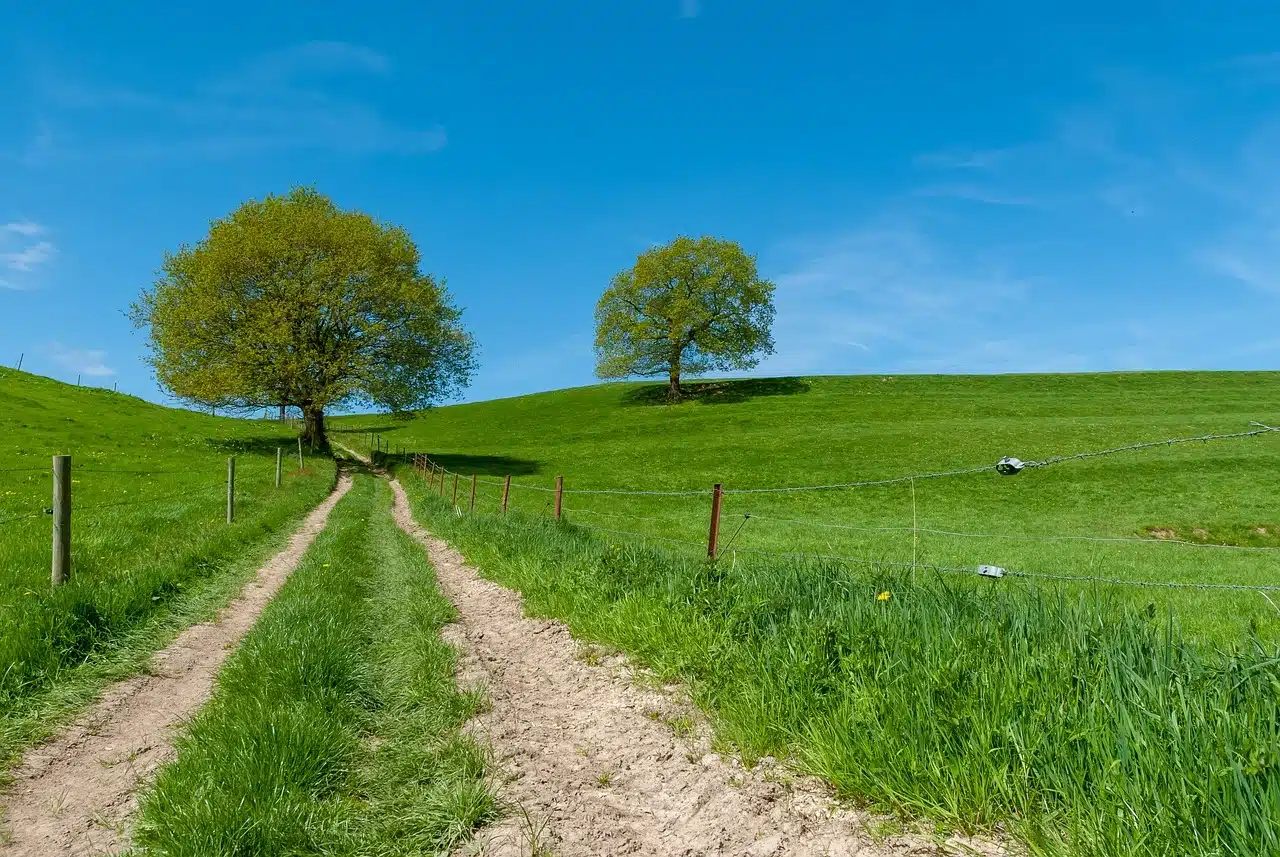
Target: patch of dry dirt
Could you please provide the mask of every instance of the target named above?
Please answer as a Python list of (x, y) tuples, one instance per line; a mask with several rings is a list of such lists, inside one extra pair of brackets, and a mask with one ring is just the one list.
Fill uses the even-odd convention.
[(440, 587), (458, 609), (459, 621), (446, 629), (446, 637), (461, 649), (459, 683), (484, 685), (492, 707), (471, 724), (474, 733), (493, 747), (500, 770), (502, 798), (519, 809), (509, 819), (484, 831), (465, 853), (509, 857), (536, 854), (576, 857), (587, 855), (658, 855), (662, 857), (804, 855), (879, 857), (934, 854), (1002, 854), (994, 844), (955, 838), (939, 844), (920, 836), (871, 836), (876, 820), (834, 802), (821, 782), (767, 761), (748, 771), (737, 760), (710, 753), (706, 726), (676, 688), (650, 689), (639, 684), (624, 658), (576, 643), (563, 623), (524, 617), (519, 595), (482, 578), (448, 545), (430, 535), (413, 520), (402, 487), (393, 480), (396, 522), (425, 546), (437, 571)]
[(3, 800), (9, 840), (0, 839), (2, 857), (45, 857), (118, 853), (128, 847), (127, 823), (136, 806), (138, 786), (173, 755), (173, 729), (188, 720), (209, 697), (217, 671), (282, 585), (326, 523), (331, 510), (352, 485), (352, 476), (343, 472), (334, 491), (307, 518), (283, 551), (274, 556), (213, 622), (194, 625), (182, 632), (168, 647), (153, 656), (151, 672), (112, 685), (88, 713), (52, 741), (27, 751)]

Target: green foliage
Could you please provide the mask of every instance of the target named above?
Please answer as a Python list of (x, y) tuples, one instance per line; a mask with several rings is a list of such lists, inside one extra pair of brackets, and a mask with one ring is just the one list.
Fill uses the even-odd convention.
[(747, 759), (779, 754), (833, 783), (840, 793), (887, 811), (933, 819), (970, 832), (1002, 827), (1030, 846), (1030, 854), (1093, 857), (1201, 857), (1280, 853), (1280, 649), (1246, 633), (1229, 649), (1210, 651), (1185, 639), (1174, 622), (1153, 617), (1095, 588), (1081, 597), (1016, 582), (863, 571), (836, 564), (740, 556), (716, 564), (521, 513), (458, 515), (416, 479), (407, 479), (417, 516), (434, 532), (456, 545), (489, 576), (524, 593), (526, 611), (567, 620), (576, 637), (618, 647), (655, 670), (661, 680), (683, 680), (716, 723), (719, 736)]
[[(398, 426), (376, 416), (343, 418), (337, 425), (351, 446), (361, 445), (360, 426), (377, 427), (387, 444), (429, 454), (458, 472), (494, 482), (513, 474), (512, 507), (546, 514), (549, 494), (520, 486), (552, 488), (556, 474), (565, 475), (567, 517), (579, 523), (687, 541), (690, 556), (706, 552), (708, 496), (668, 497), (573, 494), (574, 489), (708, 490), (717, 481), (732, 489), (841, 483), (990, 464), (1009, 454), (1027, 460), (1148, 440), (1248, 429), (1249, 420), (1280, 419), (1280, 374), (1207, 372), (1079, 375), (831, 377), (723, 381), (687, 387), (686, 402), (666, 405), (663, 384), (606, 385), (441, 408), (422, 420)], [(1037, 541), (1029, 537), (1077, 535), (1140, 538), (1156, 527), (1190, 538), (1249, 545), (1280, 545), (1280, 521), (1272, 463), (1280, 449), (1280, 434), (1249, 439), (1163, 448), (1029, 471), (1013, 478), (987, 473), (854, 490), (725, 496), (722, 541), (733, 549), (816, 553), (975, 568), (980, 562), (1033, 572), (1195, 583), (1276, 584), (1275, 553), (1190, 548), (1164, 543)], [(1202, 640), (1232, 642), (1252, 623), (1269, 639), (1280, 639), (1280, 613), (1257, 593), (1116, 587), (1117, 596), (1175, 613), (1188, 633)], [(477, 507), (496, 509), (501, 487), (480, 484)], [(982, 539), (947, 534), (957, 531), (1010, 536)]]
[(734, 242), (707, 236), (697, 239), (681, 236), (665, 246), (642, 252), (633, 268), (618, 273), (596, 306), (597, 375), (602, 378), (667, 375), (672, 396), (679, 397), (681, 373), (698, 373), (713, 370), (745, 370), (758, 364), (761, 355), (772, 353), (773, 283), (758, 277), (755, 259)]
[(404, 229), (383, 224), (360, 212), (341, 210), (314, 189), (298, 188), (286, 195), (247, 202), (227, 217), (214, 222), (206, 239), (166, 255), (160, 276), (131, 309), (135, 326), (149, 328), (150, 361), (163, 388), (181, 399), (203, 405), (244, 409), (289, 404), (303, 410), (308, 438), (322, 443), (324, 411), (354, 405), (371, 405), (396, 412), (425, 407), (464, 388), (474, 367), (474, 346), (442, 281), (420, 272), (420, 253)]
[(458, 730), (475, 709), (476, 698), (459, 694), (453, 682), (454, 652), (437, 634), (453, 610), (437, 590), (423, 549), (395, 527), (388, 512), (389, 487), (371, 477), (359, 476), (353, 491), (336, 506), (328, 526), (220, 674), (215, 696), (179, 740), (179, 758), (161, 770), (151, 791), (143, 797), (135, 839), (141, 853), (173, 856), (218, 854), (375, 855), (446, 854), (496, 813), (495, 799), (485, 785), (483, 752)]
[[(331, 489), (335, 473), (332, 460), (308, 456), (302, 472), (287, 454), (282, 488), (274, 488), (275, 448), (293, 452), (294, 438), (278, 423), (220, 418), (158, 406), (108, 390), (76, 387), (0, 368), (0, 664), (0, 666), (0, 758), (49, 730), (55, 715), (88, 700), (104, 680), (139, 665), (131, 659), (192, 618), (191, 607), (230, 593)], [(69, 584), (50, 589), (50, 519), (42, 513), (51, 499), (51, 455), (72, 454), (72, 576)], [(224, 523), (226, 457), (237, 457), (237, 513), (234, 525)]]

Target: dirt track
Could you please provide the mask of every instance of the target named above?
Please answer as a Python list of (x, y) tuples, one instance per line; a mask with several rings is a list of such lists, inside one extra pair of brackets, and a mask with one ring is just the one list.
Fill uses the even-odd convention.
[(153, 656), (152, 671), (112, 685), (88, 713), (53, 740), (26, 753), (11, 786), (2, 798), (9, 841), (0, 845), (2, 857), (110, 854), (128, 848), (127, 822), (136, 806), (138, 788), (172, 753), (173, 728), (182, 724), (209, 698), (218, 669), (282, 585), (326, 523), (330, 511), (352, 485), (352, 476), (342, 473), (336, 488), (306, 519), (284, 550), (273, 557), (213, 622), (194, 625), (182, 632), (168, 647)]
[[(679, 693), (645, 689), (638, 684), (623, 657), (603, 658), (575, 642), (564, 624), (523, 617), (520, 595), (479, 577), (450, 546), (431, 536), (413, 520), (402, 487), (393, 480), (396, 521), (427, 548), (442, 589), (459, 611), (459, 622), (445, 630), (462, 652), (460, 682), (484, 684), (493, 707), (472, 724), (474, 732), (493, 746), (504, 778), (503, 796), (521, 809), (511, 819), (482, 833), (470, 852), (507, 856), (552, 852), (559, 857), (590, 855), (754, 855), (813, 855), (1000, 854), (989, 844), (954, 839), (941, 846), (913, 836), (874, 841), (859, 813), (835, 806), (819, 782), (765, 762), (748, 772), (735, 760), (708, 753), (705, 727)], [(534, 842), (550, 852), (534, 851)]]

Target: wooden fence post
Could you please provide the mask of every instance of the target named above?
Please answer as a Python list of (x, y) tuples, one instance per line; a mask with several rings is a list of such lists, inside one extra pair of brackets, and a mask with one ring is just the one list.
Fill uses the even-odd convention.
[(447, 474), (445, 468), (441, 467), (440, 478), (439, 495), (442, 499), (445, 495), (445, 478)]
[(476, 492), (477, 482), (477, 475), (473, 474), (471, 481), (469, 507), (468, 512), (473, 512), (474, 510)]
[(713, 494), (710, 527), (708, 543), (708, 558), (714, 561), (717, 557), (719, 528), (722, 498), (722, 486), (719, 482), (713, 486)]
[(283, 452), (282, 447), (278, 447), (277, 451), (275, 473), (275, 487), (279, 488), (281, 484), (282, 464), (282, 458)]
[(511, 485), (511, 475), (506, 475), (501, 500), (502, 513), (505, 514), (507, 510), (510, 485)]
[(303, 457), (302, 440), (300, 435), (297, 440), (298, 450), (298, 463), (299, 471), (303, 470)]
[(234, 493), (235, 471), (235, 457), (229, 457), (227, 461), (227, 491), (226, 514), (226, 520), (229, 525), (234, 522)]
[(562, 516), (563, 475), (556, 476), (555, 491), (555, 500), (554, 505), (555, 513), (555, 520), (560, 521)]
[(456, 473), (453, 485), (452, 498), (452, 502), (453, 506), (457, 507), (457, 497), (460, 474)]
[(53, 586), (63, 585), (69, 580), (71, 571), (71, 455), (56, 455), (52, 457), (53, 479), (53, 494), (52, 501), (53, 521), (51, 581)]

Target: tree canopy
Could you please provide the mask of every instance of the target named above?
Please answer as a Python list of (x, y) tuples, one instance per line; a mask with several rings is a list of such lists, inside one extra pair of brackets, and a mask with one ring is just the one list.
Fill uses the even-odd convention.
[(750, 369), (764, 356), (773, 352), (771, 327), (775, 312), (772, 300), (774, 284), (759, 277), (755, 259), (734, 242), (713, 237), (692, 238), (681, 236), (666, 245), (641, 253), (633, 267), (617, 273), (595, 308), (597, 376), (607, 379), (634, 376), (668, 375), (671, 397), (679, 398), (681, 373)]
[(359, 405), (379, 407), (396, 412), (425, 407), (464, 389), (474, 369), (474, 340), (462, 325), (444, 282), (420, 271), (420, 253), (405, 229), (379, 222), (359, 211), (344, 211), (314, 189), (298, 188), (285, 195), (247, 202), (229, 216), (213, 222), (205, 239), (166, 255), (158, 277), (131, 308), (134, 326), (149, 329), (149, 361), (162, 388), (180, 399), (208, 407), (243, 409), (290, 405), (303, 411), (305, 439), (323, 446), (325, 411)]

